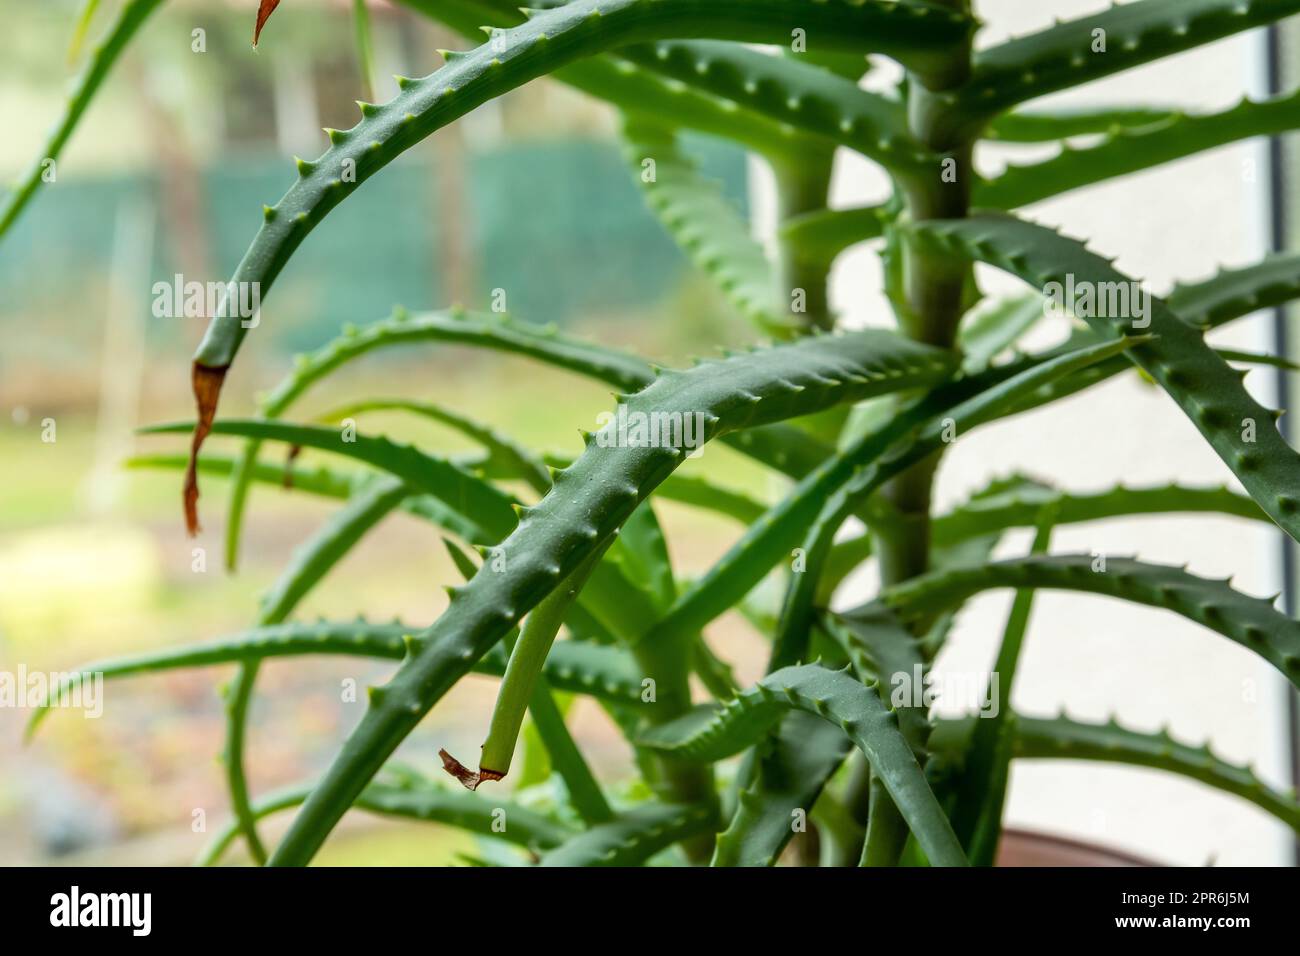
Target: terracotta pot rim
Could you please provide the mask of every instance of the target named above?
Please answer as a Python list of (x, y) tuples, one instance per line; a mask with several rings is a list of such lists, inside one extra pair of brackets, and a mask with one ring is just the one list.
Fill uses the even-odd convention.
[(1009, 827), (1004, 830), (1004, 835), (1046, 848), (1055, 847), (1113, 861), (1113, 865), (1124, 865), (1138, 867), (1157, 867), (1161, 865), (1151, 860), (1126, 851), (1118, 850), (1079, 839), (1021, 827)]

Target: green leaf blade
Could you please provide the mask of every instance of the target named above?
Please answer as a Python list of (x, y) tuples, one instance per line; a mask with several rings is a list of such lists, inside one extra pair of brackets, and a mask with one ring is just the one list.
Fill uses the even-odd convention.
[(1093, 570), (1100, 558), (1087, 554), (1024, 558), (931, 573), (898, 585), (884, 592), (879, 600), (908, 620), (929, 617), (943, 608), (986, 590), (997, 588), (1042, 588), (1090, 592), (1171, 611), (1217, 632), (1262, 657), (1300, 687), (1300, 624), (1278, 611), (1271, 600), (1251, 597), (1233, 589), (1228, 583), (1197, 577), (1180, 568), (1112, 557), (1104, 558), (1104, 570)]
[[(508, 572), (477, 574), (455, 598), (436, 625), (427, 632), (424, 646), (385, 687), (372, 689), (370, 708), (335, 762), (322, 787), (307, 804), (271, 861), (277, 865), (305, 864), (365, 784), (426, 711), (529, 610), (534, 607), (606, 539), (615, 532), (637, 507), (685, 458), (685, 447), (618, 447), (616, 422), (611, 421), (573, 465), (556, 475), (551, 491), (536, 507), (526, 510), (512, 534), (500, 546)], [(706, 440), (733, 430), (806, 415), (832, 405), (897, 388), (912, 375), (931, 382), (946, 375), (952, 361), (938, 350), (906, 344), (889, 334), (865, 332), (839, 336), (821, 336), (664, 375), (626, 402), (628, 412), (647, 416), (688, 413), (702, 416)]]
[[(106, 37), (96, 48), (89, 62), (76, 81), (63, 114), (55, 125), (38, 158), (30, 170), (4, 199), (0, 212), (0, 239), (6, 234), (42, 185), (52, 180), (47, 179), (48, 163), (57, 161), (85, 112), (110, 73), (117, 60), (135, 35), (164, 0), (129, 0), (119, 12)], [(83, 23), (87, 25), (95, 7), (91, 4), (85, 7)]]
[[(1285, 441), (1276, 426), (1274, 414), (1260, 404), (1245, 390), (1240, 377), (1202, 338), (1201, 333), (1182, 320), (1161, 299), (1143, 294), (1138, 284), (1079, 243), (1049, 229), (1009, 217), (982, 215), (961, 221), (937, 221), (908, 227), (913, 234), (935, 242), (939, 247), (1004, 269), (1044, 292), (1053, 285), (1062, 290), (1082, 282), (1095, 290), (1114, 289), (1130, 290), (1129, 316), (1082, 315), (1102, 339), (1129, 333), (1136, 327), (1154, 334), (1154, 338), (1129, 353), (1129, 358), (1154, 378), (1176, 402), (1260, 506), (1292, 537), (1300, 539), (1300, 455)], [(1146, 303), (1146, 315), (1138, 322), (1138, 299)]]
[(971, 81), (960, 97), (960, 108), (988, 114), (1055, 91), (1077, 86), (1256, 27), (1272, 23), (1300, 11), (1298, 0), (1146, 0), (1114, 6), (1094, 15), (1059, 23), (1045, 30), (1005, 42), (977, 54)]
[(863, 751), (929, 857), (937, 866), (965, 866), (965, 856), (893, 714), (873, 690), (843, 672), (830, 671), (815, 664), (779, 669), (717, 711), (699, 712), (648, 731), (641, 739), (641, 744), (696, 760), (714, 761), (738, 752), (758, 742), (788, 710), (798, 709), (839, 725), (859, 749)]
[(610, 822), (594, 826), (543, 856), (537, 865), (545, 867), (623, 867), (640, 865), (656, 853), (678, 842), (709, 829), (713, 821), (707, 810), (701, 807), (666, 804), (646, 804), (623, 813)]

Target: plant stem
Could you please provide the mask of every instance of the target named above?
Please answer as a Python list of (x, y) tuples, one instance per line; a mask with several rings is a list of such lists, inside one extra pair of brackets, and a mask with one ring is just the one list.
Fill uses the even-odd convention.
[(545, 677), (539, 675), (531, 697), (528, 710), (550, 758), (553, 767), (563, 780), (573, 807), (589, 826), (607, 822), (614, 818), (614, 814), (595, 778), (568, 730), (561, 712), (554, 699), (551, 688)]
[[(501, 780), (509, 771), (522, 722), (530, 703), (536, 700), (542, 668), (565, 617), (608, 546), (606, 542), (571, 573), (568, 578), (527, 615), (520, 634), (511, 651), (491, 719), (487, 738), (482, 748), (479, 772), (469, 771), (444, 750), (440, 752), (445, 769), (473, 791), (482, 781)], [(481, 566), (477, 573), (496, 573)]]
[[(654, 701), (647, 709), (650, 724), (666, 723), (686, 713), (691, 707), (689, 681), (691, 654), (691, 635), (679, 632), (661, 639), (643, 640), (633, 648), (633, 654), (645, 677), (654, 681)], [(712, 766), (664, 754), (657, 754), (653, 759), (658, 778), (650, 782), (666, 802), (706, 807), (716, 816), (720, 811), (714, 780)], [(715, 840), (715, 832), (707, 831), (682, 842), (688, 860), (697, 865), (706, 865), (712, 857)]]
[[(973, 150), (970, 141), (951, 141), (944, 132), (940, 102), (935, 94), (962, 85), (969, 76), (971, 56), (968, 44), (944, 66), (925, 75), (909, 74), (907, 113), (913, 137), (943, 157), (941, 167), (928, 177), (911, 179), (900, 184), (908, 220), (963, 218), (969, 213)], [(913, 339), (943, 348), (953, 348), (964, 307), (963, 299), (971, 267), (968, 262), (919, 250), (913, 242), (902, 243), (902, 284), (898, 315), (900, 330)], [(882, 589), (928, 571), (930, 560), (930, 516), (933, 481), (942, 452), (937, 452), (894, 478), (881, 493), (895, 513), (890, 521), (873, 529)], [(862, 801), (869, 807), (867, 832), (861, 865), (894, 865), (906, 839), (906, 825), (874, 775), (858, 774), (846, 796), (855, 812), (860, 814)], [(941, 5), (967, 11), (969, 0), (936, 0)]]
[[(810, 256), (797, 244), (781, 238), (778, 242), (778, 292), (784, 303), (808, 329), (831, 329), (835, 320), (829, 309), (828, 284), (829, 262), (822, 256)], [(833, 160), (833, 151), (828, 150), (800, 158), (798, 163), (773, 162), (773, 171), (777, 182), (778, 205), (778, 222), (782, 224), (795, 216), (826, 208)]]
[[(777, 294), (808, 332), (833, 329), (834, 319), (829, 307), (829, 260), (822, 256), (810, 256), (796, 243), (780, 237), (777, 244)], [(833, 149), (802, 156), (799, 162), (771, 162), (777, 188), (778, 237), (784, 223), (796, 216), (827, 207), (834, 155)], [(810, 631), (811, 593), (800, 591), (805, 579), (797, 577), (791, 582), (767, 673), (801, 660), (806, 652)], [(804, 571), (814, 583), (818, 577), (832, 538), (846, 514), (828, 505), (838, 518), (822, 513), (805, 544), (806, 552), (820, 557), (808, 559), (811, 567)], [(751, 785), (759, 772), (759, 758), (751, 752), (740, 768), (733, 784), (732, 794), (738, 795)], [(800, 855), (804, 865), (817, 854), (815, 843), (813, 852), (804, 845)], [(837, 433), (844, 423), (842, 418), (833, 420), (832, 435)], [(806, 600), (801, 602), (791, 599), (798, 593)]]

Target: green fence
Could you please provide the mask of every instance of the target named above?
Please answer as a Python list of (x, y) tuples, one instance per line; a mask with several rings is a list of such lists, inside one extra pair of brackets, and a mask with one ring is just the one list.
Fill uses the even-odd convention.
[[(651, 307), (673, 292), (688, 265), (645, 206), (614, 143), (580, 140), (526, 143), (468, 157), (457, 192), (461, 213), (440, 215), (438, 170), (426, 161), (404, 160), (363, 186), (308, 238), (278, 281), (264, 309), (266, 340), (272, 347), (290, 351), (319, 344), (345, 322), (364, 322), (385, 315), (395, 303), (418, 309), (449, 305), (448, 263), (454, 242), (463, 243), (465, 305), (487, 308), (493, 288), (505, 289), (509, 311), (526, 319), (564, 324), (582, 316), (625, 313)], [(168, 281), (179, 268), (175, 230), (157, 210), (160, 187), (156, 176), (124, 176), (75, 181), (67, 177), (45, 188), (0, 249), (0, 322), (13, 355), (33, 352), (22, 344), (42, 335), (41, 350), (93, 348), (100, 338), (94, 330), (104, 304), (119, 212), (131, 205), (156, 218), (150, 282), (140, 290), (140, 308), (149, 310), (153, 281)], [(293, 180), (292, 163), (271, 158), (225, 163), (202, 174), (203, 234), (214, 275), (184, 277), (207, 281), (228, 278), (260, 223), (262, 204), (276, 200)], [(706, 169), (743, 208), (746, 173), (742, 154), (702, 138), (691, 145)], [(194, 334), (175, 320), (149, 321), (150, 346), (165, 347)]]

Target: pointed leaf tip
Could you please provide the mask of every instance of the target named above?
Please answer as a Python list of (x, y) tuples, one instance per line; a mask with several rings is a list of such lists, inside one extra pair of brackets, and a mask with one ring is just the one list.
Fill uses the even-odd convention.
[(256, 20), (253, 44), (254, 48), (257, 47), (263, 27), (271, 15), (279, 5), (280, 0), (261, 0)]
[(183, 499), (187, 531), (191, 537), (197, 535), (200, 529), (197, 511), (199, 493), (197, 475), (197, 460), (200, 449), (211, 429), (220, 392), (228, 367), (211, 367), (195, 362), (192, 369), (192, 386), (197, 408), (197, 421), (194, 429), (184, 482)]

